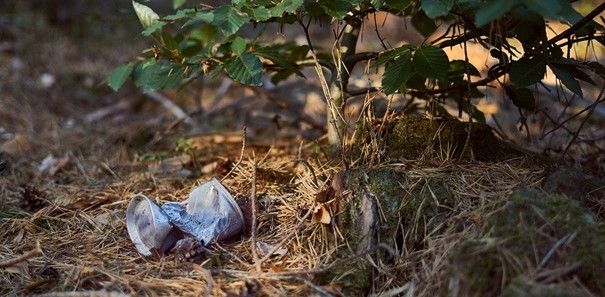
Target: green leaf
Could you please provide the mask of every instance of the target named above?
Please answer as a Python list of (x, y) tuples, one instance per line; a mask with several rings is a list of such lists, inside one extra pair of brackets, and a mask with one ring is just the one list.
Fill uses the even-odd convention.
[(449, 69), (449, 61), (447, 56), (445, 52), (440, 48), (433, 46), (425, 46), (427, 45), (419, 47), (414, 54), (413, 60), (415, 71), (427, 78), (438, 79), (442, 79), (446, 77)]
[(217, 27), (218, 27), (225, 36), (229, 36), (237, 32), (243, 25), (249, 21), (249, 18), (234, 8), (229, 6), (222, 6), (213, 11), (214, 17), (211, 23)]
[(325, 14), (325, 9), (319, 3), (310, 1), (306, 1), (304, 4), (304, 11), (306, 15), (313, 17), (317, 17), (324, 16)]
[(256, 47), (254, 52), (256, 55), (269, 60), (274, 64), (282, 68), (286, 69), (295, 74), (301, 77), (305, 77), (304, 74), (300, 71), (299, 67), (296, 63), (296, 61), (304, 58), (309, 48), (306, 46), (292, 46), (292, 44), (277, 44), (272, 46), (262, 47)]
[(417, 90), (421, 90), (426, 89), (426, 78), (422, 76), (417, 73), (416, 73), (406, 82), (406, 87), (409, 88)]
[(374, 9), (379, 10), (383, 7), (384, 3), (384, 0), (370, 0), (370, 4)]
[(386, 51), (380, 54), (378, 58), (376, 60), (374, 64), (375, 66), (379, 66), (388, 62), (395, 59), (401, 55), (406, 53), (406, 52), (410, 51), (415, 47), (411, 45), (403, 45), (403, 46)]
[(408, 8), (412, 2), (412, 0), (384, 0), (384, 4), (390, 8), (398, 12), (401, 12)]
[(594, 62), (590, 62), (587, 64), (590, 69), (595, 73), (605, 79), (605, 66), (599, 63), (600, 62), (596, 62), (592, 61)]
[(261, 6), (259, 7), (253, 8), (248, 14), (253, 20), (260, 21), (265, 21), (271, 18), (272, 16), (271, 12), (268, 8)]
[(162, 27), (166, 25), (166, 23), (162, 21), (160, 21), (158, 22), (153, 24), (146, 28), (142, 33), (142, 35), (147, 36), (149, 36), (159, 30), (161, 30)]
[(524, 8), (517, 9), (515, 14), (518, 19), (519, 23), (513, 28), (513, 32), (516, 34), (516, 38), (520, 41), (523, 47), (524, 51), (528, 51), (540, 43), (546, 41), (547, 38), (545, 22), (544, 18), (540, 15), (534, 12)]
[(357, 4), (357, 0), (320, 0), (318, 3), (323, 9), (325, 13), (335, 18), (340, 19), (344, 18), (352, 9), (355, 4)]
[(560, 17), (559, 13), (562, 8), (559, 0), (525, 0), (521, 2), (531, 10), (542, 15), (547, 18), (556, 19)]
[(179, 10), (174, 14), (166, 16), (160, 19), (168, 21), (173, 21), (181, 19), (186, 17), (190, 17), (194, 15), (195, 15), (196, 11), (195, 9), (183, 9)]
[(136, 86), (147, 92), (160, 90), (174, 88), (179, 86), (183, 78), (184, 67), (179, 64), (174, 64), (159, 62), (152, 59), (149, 59), (136, 64), (133, 70), (133, 78)]
[(480, 77), (480, 73), (474, 65), (463, 60), (452, 60), (449, 65), (449, 68), (448, 77), (462, 76), (466, 74), (467, 71), (469, 75), (474, 76)]
[(285, 13), (293, 13), (303, 5), (304, 1), (302, 0), (283, 0), (270, 9), (272, 17), (279, 17), (283, 15)]
[(226, 38), (237, 32), (245, 23), (249, 22), (249, 17), (233, 7), (225, 5), (214, 10), (206, 11), (201, 11), (197, 13), (184, 24), (183, 27), (187, 27), (201, 23), (205, 23), (213, 25), (221, 31)]
[(239, 56), (229, 60), (225, 64), (225, 70), (230, 77), (235, 80), (241, 83), (254, 86), (258, 86), (262, 85), (262, 64), (259, 58), (253, 54), (249, 53), (244, 53)]
[(274, 73), (271, 78), (271, 82), (276, 85), (280, 82), (286, 79), (292, 75), (294, 73), (286, 69), (283, 70), (281, 70)]
[(186, 0), (173, 0), (173, 8), (176, 9), (177, 9), (186, 3)]
[(202, 11), (198, 12), (188, 20), (182, 26), (182, 28), (184, 28), (202, 23), (212, 24), (212, 23), (214, 19), (214, 13), (211, 11)]
[(555, 75), (567, 89), (580, 97), (583, 97), (583, 93), (580, 85), (578, 81), (572, 74), (572, 73), (568, 71), (561, 65), (559, 66), (555, 64), (548, 64), (549, 68), (552, 70)]
[(153, 11), (152, 9), (147, 6), (138, 3), (132, 0), (132, 4), (136, 14), (139, 19), (140, 22), (144, 28), (147, 28), (157, 23), (158, 23), (160, 18), (158, 14)]
[(561, 10), (559, 14), (562, 20), (563, 20), (572, 25), (576, 23), (580, 20), (581, 20), (583, 16), (578, 12), (574, 9), (568, 1), (563, 1), (559, 3), (561, 4)]
[(433, 19), (429, 18), (423, 11), (418, 11), (417, 13), (413, 15), (411, 20), (412, 24), (417, 31), (421, 33), (424, 37), (431, 35), (437, 28)]
[(481, 27), (487, 24), (506, 13), (516, 4), (516, 0), (491, 0), (493, 1), (488, 1), (479, 9), (475, 15), (475, 23), (477, 27)]
[(108, 78), (108, 85), (115, 91), (119, 90), (131, 74), (133, 70), (133, 63), (129, 63), (122, 65), (112, 71)]
[(505, 91), (507, 95), (514, 105), (520, 108), (531, 111), (535, 110), (536, 106), (536, 101), (530, 89), (526, 88), (514, 88), (510, 85), (505, 86)]
[(161, 35), (161, 42), (168, 50), (175, 51), (175, 49), (178, 53), (179, 48), (178, 43), (172, 35), (168, 32), (163, 31)]
[(414, 74), (413, 71), (412, 55), (410, 51), (408, 51), (403, 54), (397, 59), (391, 62), (387, 63), (384, 73), (382, 77), (382, 88), (385, 94), (392, 94), (398, 91), (405, 91), (405, 85), (412, 76)]
[(438, 17), (447, 15), (453, 7), (455, 0), (421, 0), (421, 7), (428, 17), (434, 19)]
[(232, 52), (237, 55), (240, 55), (245, 52), (246, 48), (246, 41), (244, 38), (237, 36), (232, 42), (230, 47)]
[(533, 57), (531, 58), (523, 57), (517, 61), (511, 63), (510, 66), (509, 73), (511, 82), (518, 88), (528, 86), (536, 83), (540, 81), (544, 76), (546, 72), (546, 63), (542, 57)]

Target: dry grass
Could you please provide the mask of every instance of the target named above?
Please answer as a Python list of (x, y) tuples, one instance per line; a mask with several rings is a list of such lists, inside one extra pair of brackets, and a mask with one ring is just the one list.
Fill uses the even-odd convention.
[[(141, 192), (162, 202), (183, 200), (196, 185), (213, 176), (223, 177), (219, 169), (201, 174), (203, 167), (218, 160), (237, 161), (240, 155), (240, 139), (224, 141), (225, 135), (193, 138), (191, 146), (196, 157), (191, 168), (198, 176), (191, 178), (160, 175), (150, 170), (158, 161), (147, 161), (136, 154), (158, 151), (173, 154), (178, 131), (165, 132), (168, 120), (162, 110), (146, 103), (137, 112), (130, 110), (124, 114), (95, 123), (84, 123), (82, 116), (112, 102), (107, 94), (100, 96), (109, 102), (89, 102), (86, 98), (92, 91), (69, 85), (44, 90), (35, 84), (38, 74), (48, 69), (62, 69), (57, 73), (59, 80), (80, 72), (102, 79), (111, 65), (122, 57), (110, 57), (111, 63), (99, 60), (97, 65), (87, 59), (70, 65), (70, 55), (86, 55), (68, 48), (74, 40), (47, 41), (43, 50), (51, 50), (52, 54), (26, 53), (38, 57), (42, 66), (28, 65), (22, 73), (9, 68), (13, 56), (0, 53), (0, 73), (8, 82), (0, 87), (0, 126), (26, 137), (32, 142), (32, 148), (10, 162), (12, 168), (0, 178), (0, 212), (5, 213), (5, 205), (18, 205), (23, 199), (22, 184), (38, 187), (44, 195), (47, 205), (28, 214), (22, 212), (0, 222), (0, 264), (12, 260), (23, 260), (0, 270), (0, 295), (111, 296), (136, 295), (161, 296), (239, 296), (251, 292), (269, 296), (332, 295), (337, 287), (320, 281), (318, 276), (332, 268), (361, 261), (375, 270), (370, 294), (433, 296), (446, 286), (447, 256), (452, 247), (463, 238), (477, 233), (487, 216), (502, 207), (514, 188), (522, 185), (539, 186), (544, 170), (523, 158), (496, 163), (461, 163), (450, 160), (451, 148), (445, 148), (440, 155), (416, 161), (390, 162), (382, 158), (383, 148), (377, 142), (378, 136), (361, 151), (363, 157), (350, 163), (366, 169), (390, 168), (406, 173), (397, 183), (406, 200), (416, 191), (436, 193), (430, 181), (437, 181), (453, 195), (452, 215), (430, 230), (418, 221), (411, 229), (422, 229), (420, 244), (415, 246), (387, 247), (386, 252), (394, 256), (388, 260), (377, 256), (376, 250), (342, 255), (338, 251), (347, 250), (347, 242), (335, 224), (323, 225), (309, 219), (318, 193), (326, 188), (342, 167), (317, 156), (315, 144), (303, 144), (293, 139), (283, 139), (271, 147), (266, 140), (252, 139), (244, 152), (244, 159), (223, 182), (243, 206), (250, 200), (255, 166), (256, 178), (257, 223), (255, 240), (288, 250), (284, 256), (259, 256), (256, 262), (251, 249), (254, 244), (248, 233), (233, 241), (213, 246), (204, 263), (179, 262), (174, 256), (145, 258), (138, 254), (128, 238), (124, 221), (126, 205), (131, 197)], [(51, 178), (37, 175), (38, 162), (50, 152), (60, 155), (73, 151), (73, 163)], [(132, 140), (145, 129), (162, 132), (153, 134), (152, 146), (135, 147)], [(18, 258), (33, 250), (39, 242), (42, 254), (32, 253), (28, 259)], [(75, 127), (70, 128), (64, 123), (75, 118)], [(63, 91), (66, 87), (77, 90), (76, 95)], [(351, 275), (335, 275), (334, 281)], [(111, 55), (112, 50), (104, 49), (103, 55)]]
[[(258, 211), (257, 240), (274, 245), (281, 244), (288, 249), (286, 255), (270, 257), (260, 264), (261, 272), (255, 271), (251, 250), (250, 238), (246, 235), (240, 240), (215, 246), (212, 253), (203, 264), (180, 263), (173, 257), (145, 259), (137, 253), (127, 236), (124, 220), (124, 212), (129, 199), (138, 192), (163, 200), (183, 200), (196, 182), (174, 186), (174, 178), (164, 178), (133, 172), (121, 181), (115, 181), (101, 187), (72, 189), (64, 187), (50, 188), (46, 190), (50, 197), (70, 196), (76, 199), (101, 202), (94, 206), (81, 208), (81, 204), (58, 206), (57, 201), (27, 217), (11, 219), (2, 224), (0, 230), (1, 246), (0, 259), (11, 259), (29, 251), (38, 240), (44, 253), (8, 270), (0, 271), (0, 287), (8, 288), (3, 292), (23, 294), (42, 291), (108, 290), (137, 295), (201, 295), (208, 291), (215, 296), (225, 295), (231, 286), (243, 285), (232, 290), (257, 289), (264, 295), (282, 296), (287, 294), (318, 293), (330, 289), (314, 284), (314, 275), (328, 267), (342, 264), (333, 252), (344, 243), (333, 232), (332, 227), (302, 219), (304, 215), (313, 205), (316, 195), (339, 169), (327, 163), (308, 160), (309, 167), (302, 165), (297, 154), (271, 149), (261, 156), (257, 155), (259, 173), (257, 187)], [(449, 249), (467, 233), (475, 231), (487, 214), (500, 207), (515, 186), (538, 184), (542, 173), (539, 168), (528, 167), (522, 159), (493, 164), (457, 164), (447, 161), (443, 166), (418, 168), (409, 164), (385, 164), (381, 166), (406, 168), (406, 178), (400, 181), (403, 192), (415, 186), (438, 177), (451, 192), (457, 203), (453, 215), (435, 235), (428, 229), (423, 240), (424, 249), (415, 250), (409, 247), (399, 251), (395, 261), (390, 263), (373, 263), (379, 272), (374, 281), (374, 292), (380, 292), (405, 285), (416, 289), (414, 296), (428, 296), (434, 294), (445, 268), (445, 257)], [(250, 158), (244, 160), (224, 183), (238, 199), (247, 198), (250, 194), (254, 164)]]

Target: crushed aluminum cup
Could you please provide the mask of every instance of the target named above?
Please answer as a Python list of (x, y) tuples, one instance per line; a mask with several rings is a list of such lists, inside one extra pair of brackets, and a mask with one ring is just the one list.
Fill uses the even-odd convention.
[(138, 252), (145, 256), (151, 255), (154, 250), (159, 250), (168, 234), (172, 231), (173, 228), (169, 221), (168, 217), (161, 208), (146, 196), (139, 194), (132, 199), (129, 204), (126, 211), (126, 223), (129, 236), (131, 240), (135, 245)]
[(241, 210), (232, 196), (219, 181), (213, 178), (213, 179), (194, 189), (190, 194), (187, 200), (181, 203), (170, 202), (163, 205), (162, 209), (166, 214), (173, 225), (185, 233), (191, 235), (205, 245), (215, 241), (220, 241), (228, 239), (240, 234), (243, 230), (244, 226), (244, 219)]

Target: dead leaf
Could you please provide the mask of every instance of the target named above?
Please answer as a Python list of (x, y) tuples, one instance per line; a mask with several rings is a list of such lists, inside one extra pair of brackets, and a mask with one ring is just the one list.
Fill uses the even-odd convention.
[(190, 164), (192, 160), (191, 156), (187, 154), (182, 154), (184, 155), (177, 156), (170, 158), (162, 160), (159, 164), (154, 164), (149, 168), (157, 173), (155, 174), (164, 175), (175, 175), (182, 176), (186, 177), (192, 173), (188, 170), (183, 167)]
[(274, 273), (278, 273), (285, 272), (286, 270), (283, 266), (275, 264), (273, 265), (271, 265), (271, 267), (269, 269), (270, 272)]
[(18, 233), (15, 236), (12, 241), (15, 244), (17, 244), (21, 242), (24, 236), (24, 229), (20, 229)]
[(107, 211), (100, 214), (94, 217), (93, 221), (97, 224), (97, 226), (101, 228), (113, 221), (113, 220), (116, 216), (117, 210), (112, 210), (114, 211)]
[(209, 174), (213, 172), (217, 168), (218, 164), (218, 162), (216, 161), (209, 163), (203, 166), (200, 171), (201, 171), (202, 174)]
[(321, 203), (317, 203), (314, 209), (312, 217), (312, 222), (315, 223), (330, 224), (331, 220), (331, 216), (330, 213), (326, 207), (325, 204)]
[(285, 247), (281, 247), (277, 248), (274, 252), (275, 246), (271, 245), (261, 241), (257, 241), (259, 242), (256, 242), (257, 247), (263, 256), (265, 256), (271, 252), (272, 251), (271, 255), (280, 256), (284, 256), (288, 251), (289, 250)]

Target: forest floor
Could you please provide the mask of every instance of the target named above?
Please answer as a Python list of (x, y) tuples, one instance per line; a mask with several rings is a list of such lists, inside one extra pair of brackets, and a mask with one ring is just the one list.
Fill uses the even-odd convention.
[[(605, 284), (595, 278), (604, 272), (603, 243), (590, 242), (577, 226), (593, 232), (595, 240), (605, 238), (602, 199), (589, 196), (585, 204), (549, 197), (575, 213), (563, 215), (529, 198), (539, 194), (512, 194), (518, 187), (544, 188), (556, 167), (536, 162), (533, 156), (516, 156), (498, 161), (470, 162), (454, 160), (446, 149), (414, 161), (370, 158), (372, 147), (362, 152), (363, 158), (348, 169), (326, 157), (321, 118), (316, 118), (324, 109), (317, 87), (311, 85), (302, 89), (254, 91), (216, 81), (195, 85), (181, 93), (166, 94), (189, 112), (194, 125), (179, 121), (159, 103), (130, 86), (114, 94), (103, 82), (112, 68), (138, 52), (143, 41), (125, 42), (133, 32), (68, 32), (26, 15), (0, 32), (0, 230), (0, 295), (93, 296), (159, 295), (194, 296), (306, 295), (381, 294), (388, 296), (427, 296), (447, 292), (453, 296), (466, 296), (477, 291), (487, 295), (532, 296), (546, 292), (566, 293), (559, 296), (604, 296)], [(139, 192), (160, 202), (184, 200), (193, 188), (214, 177), (222, 180), (244, 211), (248, 230), (239, 238), (212, 246), (200, 264), (184, 261), (175, 255), (145, 258), (138, 253), (129, 239), (125, 223), (125, 211), (130, 199)], [(361, 252), (350, 245), (347, 237), (358, 224), (341, 225), (337, 217), (351, 206), (338, 209), (322, 196), (327, 190), (344, 192), (329, 197), (365, 194), (388, 198), (393, 195), (413, 202), (391, 210), (389, 204), (381, 205), (381, 219), (409, 229), (392, 232), (392, 244)], [(502, 234), (486, 232), (513, 204), (538, 209), (539, 232), (523, 250), (533, 252), (527, 257)], [(348, 186), (339, 189), (335, 180), (344, 171), (348, 176)], [(465, 267), (469, 263), (488, 276), (487, 281)], [(258, 246), (273, 246), (277, 252), (267, 255)], [(464, 256), (497, 261), (477, 264)], [(285, 100), (299, 95), (306, 97), (303, 103)], [(256, 219), (255, 236), (250, 236), (252, 216)], [(592, 196), (599, 185), (581, 192)], [(564, 234), (548, 228), (556, 222)], [(531, 231), (536, 231), (529, 222), (519, 221)], [(518, 295), (519, 290), (535, 295)], [(591, 261), (598, 266), (586, 266)]]

